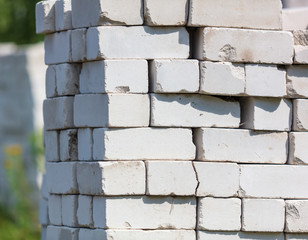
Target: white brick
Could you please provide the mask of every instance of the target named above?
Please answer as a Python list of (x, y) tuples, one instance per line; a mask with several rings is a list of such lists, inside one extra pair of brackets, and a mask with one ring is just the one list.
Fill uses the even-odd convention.
[(294, 38), (294, 45), (299, 45), (308, 46), (308, 30), (294, 30), (296, 31), (292, 31)]
[(285, 240), (307, 240), (308, 238), (308, 234), (286, 234), (285, 236)]
[(77, 134), (77, 130), (75, 129), (68, 129), (70, 130), (60, 131), (59, 137), (60, 155), (60, 160), (63, 161), (77, 161), (78, 159), (78, 151), (77, 153), (78, 148), (77, 143), (78, 145)]
[[(46, 173), (42, 175), (42, 182), (40, 191), (41, 195), (41, 197), (47, 199), (49, 198), (49, 194), (47, 184), (47, 175)], [(46, 164), (46, 161), (45, 162)]]
[(144, 94), (83, 94), (81, 95), (76, 95), (74, 105), (74, 122), (77, 127), (145, 127), (149, 125), (150, 109), (150, 101), (148, 95)]
[(74, 127), (73, 120), (73, 111), (74, 97), (60, 97), (58, 98), (50, 99), (46, 99), (43, 104), (44, 120), (45, 129), (48, 130), (59, 129), (72, 128)]
[(47, 227), (45, 226), (41, 226), (41, 240), (47, 240)]
[[(93, 132), (94, 145), (93, 146), (93, 156), (94, 160), (169, 160), (191, 160), (195, 159), (195, 147), (192, 141), (192, 132), (188, 129), (167, 129), (159, 128), (161, 129), (147, 128), (138, 128), (134, 129), (109, 130), (105, 129), (95, 129)], [(138, 151), (134, 151), (134, 149), (138, 149)]]
[(122, 197), (106, 198), (94, 197), (93, 202), (93, 209), (94, 227), (104, 228), (139, 229), (195, 229), (196, 219), (196, 202), (195, 198), (184, 198), (176, 197), (178, 198), (166, 197), (161, 198), (155, 197)]
[[(93, 198), (90, 196), (79, 195), (78, 198), (77, 218), (77, 219), (79, 226), (88, 227), (93, 227)], [(88, 238), (91, 239), (93, 238)]]
[(41, 198), (39, 201), (39, 223), (42, 225), (47, 225), (49, 224), (48, 207), (48, 200)]
[(308, 231), (308, 225), (307, 221), (308, 217), (308, 200), (287, 200), (286, 203), (286, 227), (285, 231), (287, 232), (302, 233), (307, 233)]
[(39, 34), (54, 32), (55, 30), (55, 9), (54, 4), (55, 6), (55, 0), (50, 0), (48, 1), (41, 1), (36, 4), (36, 33)]
[(308, 191), (307, 187), (308, 181), (308, 167), (304, 166), (297, 166), (285, 165), (281, 166), (265, 165), (241, 165), (240, 185), (241, 189), (241, 193), (243, 197), (264, 198), (308, 198)]
[(304, 132), (291, 132), (293, 133), (289, 133), (289, 156), (288, 163), (291, 164), (308, 164), (308, 157), (307, 153), (308, 145), (308, 133)]
[(293, 113), (293, 130), (298, 131), (308, 131), (308, 100), (300, 99), (297, 99), (293, 100), (293, 106), (294, 108)]
[(178, 25), (185, 26), (187, 22), (188, 14), (188, 0), (171, 0), (167, 1), (163, 0), (145, 0), (144, 5), (145, 19), (146, 25), (153, 26), (157, 25), (160, 26), (167, 26)]
[(189, 26), (206, 26), (229, 27), (263, 29), (281, 29), (282, 27), (281, 13), (282, 5), (280, 0), (271, 0), (273, 1), (261, 0), (257, 1), (251, 0), (240, 1), (236, 0), (227, 1), (221, 0), (192, 0), (190, 6)]
[(79, 232), (79, 236), (78, 240), (109, 240), (106, 235), (106, 231), (102, 229), (94, 229), (96, 230), (88, 229), (80, 229)]
[(78, 235), (79, 229), (73, 228), (64, 227), (48, 226), (47, 229), (47, 239), (49, 240), (53, 239), (51, 240), (78, 240)]
[(252, 232), (284, 232), (285, 216), (285, 204), (284, 200), (270, 199), (243, 199), (242, 202), (243, 207), (242, 208), (242, 230)]
[(45, 161), (50, 162), (56, 162), (60, 160), (59, 153), (59, 145), (58, 132), (56, 131), (45, 131), (44, 134), (45, 152), (44, 150), (45, 156)]
[(241, 200), (237, 198), (222, 199), (216, 198), (212, 198), (206, 197), (208, 198), (200, 198), (198, 206), (198, 229), (201, 230), (226, 231), (237, 231), (241, 229)]
[(150, 69), (151, 91), (157, 93), (176, 93), (181, 92), (185, 93), (190, 92), (198, 92), (199, 88), (199, 66), (197, 60), (155, 60), (150, 63)]
[(147, 195), (159, 195), (163, 196), (172, 195), (176, 195), (185, 196), (194, 195), (198, 184), (192, 162), (184, 161), (171, 162), (167, 161), (146, 161), (147, 171)]
[(146, 60), (105, 60), (103, 61), (87, 62), (83, 63), (81, 72), (80, 77), (80, 92), (83, 93), (148, 93), (148, 65)]
[(46, 35), (45, 38), (44, 44), (45, 48), (45, 64), (49, 65), (50, 64), (55, 64), (69, 62), (71, 61), (71, 30), (68, 31), (60, 32)]
[(47, 164), (48, 187), (50, 193), (62, 194), (66, 194), (77, 193), (78, 191), (76, 175), (76, 163), (72, 163), (68, 162), (69, 163), (51, 163)]
[(55, 225), (62, 225), (62, 199), (61, 195), (52, 195), (52, 193), (49, 197), (48, 202), (48, 209), (49, 213), (48, 213), (50, 221), (50, 224)]
[(55, 66), (56, 72), (56, 79), (57, 93), (59, 96), (68, 95), (73, 95), (78, 94), (79, 90), (79, 76), (81, 65), (77, 64), (60, 64)]
[(226, 62), (209, 62), (205, 61), (200, 63), (200, 72), (201, 76), (200, 87), (200, 93), (210, 94), (217, 95), (240, 95), (244, 94), (245, 86), (245, 70), (243, 64), (234, 64)]
[(300, 66), (292, 65), (294, 66), (289, 66), (287, 69), (287, 83), (288, 97), (295, 98), (308, 98), (308, 67), (306, 66)]
[(145, 183), (146, 181), (145, 176), (146, 172), (145, 170), (145, 166), (143, 162), (132, 161), (124, 162), (118, 161), (116, 162), (109, 162), (87, 163), (81, 163), (77, 165), (77, 179), (80, 193), (90, 195), (145, 195)]
[(90, 161), (93, 159), (92, 156), (92, 144), (93, 146), (92, 139), (92, 129), (86, 128), (80, 128), (79, 130), (78, 128), (78, 133), (77, 137), (78, 141), (77, 145), (78, 147), (78, 160), (83, 161)]
[(106, 230), (107, 235), (107, 239), (124, 240), (134, 240), (138, 239), (155, 240), (187, 240), (195, 240), (195, 231), (191, 230), (155, 230), (153, 231), (149, 230), (145, 231), (141, 230)]
[(253, 240), (284, 240), (284, 234), (282, 233), (255, 233), (235, 232), (213, 232), (199, 231), (198, 234), (197, 240)]
[(62, 198), (62, 224), (66, 226), (75, 227), (77, 227), (77, 215), (78, 199), (78, 195), (63, 195)]
[(199, 162), (194, 162), (195, 169), (197, 174), (199, 183), (196, 195), (199, 196), (227, 197), (237, 196), (239, 188), (239, 168), (237, 164), (231, 163), (221, 163)]
[(299, 30), (306, 29), (308, 24), (307, 16), (308, 12), (308, 8), (306, 7), (302, 7), (298, 8), (286, 8), (282, 10), (282, 14), (283, 30)]
[(249, 30), (237, 29), (215, 28), (199, 28), (197, 32), (196, 40), (196, 48), (195, 57), (201, 60), (223, 61), (238, 62), (264, 63), (291, 64), (293, 61), (293, 38), (292, 34), (288, 32), (268, 31)]
[(292, 119), (292, 103), (289, 99), (273, 98), (250, 97), (246, 98), (241, 98), (241, 107), (242, 113), (241, 115), (242, 127), (247, 129), (260, 130), (288, 131), (291, 129)]
[(133, 27), (116, 27), (104, 26), (106, 27), (89, 28), (87, 32), (87, 60), (125, 58), (149, 59), (162, 58), (189, 58), (189, 35), (186, 29), (177, 27), (163, 28), (153, 28), (145, 26)]
[(298, 45), (294, 46), (294, 53), (295, 51), (294, 59), (294, 63), (299, 64), (308, 64), (308, 46), (305, 46)]
[(81, 62), (85, 60), (86, 60), (86, 35), (87, 29), (85, 28), (81, 28), (83, 29), (76, 29), (71, 32), (71, 37), (72, 55), (72, 61), (75, 62)]
[(276, 65), (250, 64), (245, 65), (246, 81), (246, 94), (250, 96), (276, 97), (282, 97), (286, 95), (286, 70), (279, 68)]
[(96, 0), (92, 0), (90, 5), (88, 1), (80, 0), (72, 0), (72, 15), (73, 27), (76, 28), (93, 26), (102, 25), (143, 25), (143, 6), (142, 1), (138, 0)]
[(152, 94), (151, 97), (151, 126), (178, 127), (223, 127), (238, 128), (240, 121), (240, 106), (238, 102), (225, 101), (219, 98), (209, 96), (185, 94), (172, 95)]
[(55, 27), (57, 31), (67, 30), (72, 29), (72, 16), (71, 11), (72, 9), (71, 4), (71, 0), (57, 0), (55, 4), (55, 13), (56, 17), (55, 22)]
[(46, 71), (46, 75), (45, 79), (46, 79), (45, 83), (46, 97), (49, 98), (55, 97), (59, 94), (57, 93), (56, 78), (56, 74), (55, 65), (49, 65)]
[(287, 148), (288, 134), (283, 132), (279, 133), (262, 132), (258, 132), (246, 130), (232, 129), (213, 129), (197, 129), (195, 133), (195, 141), (197, 148), (197, 160), (222, 162), (228, 161), (232, 162), (253, 163), (275, 163), (284, 164), (287, 160)]

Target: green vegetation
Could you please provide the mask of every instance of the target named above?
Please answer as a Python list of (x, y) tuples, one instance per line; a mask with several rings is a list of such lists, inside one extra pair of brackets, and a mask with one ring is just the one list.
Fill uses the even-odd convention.
[(39, 0), (0, 0), (0, 42), (14, 42), (18, 44), (23, 44), (34, 43), (42, 40), (44, 36), (35, 34), (35, 5)]
[[(4, 163), (4, 167), (6, 172), (6, 176), (12, 190), (13, 195), (16, 200), (12, 206), (8, 207), (0, 204), (0, 240), (40, 240), (40, 227), (38, 219), (38, 211), (37, 207), (34, 203), (32, 194), (33, 190), (27, 180), (22, 157), (23, 153), (23, 149), (21, 145), (17, 144), (12, 144), (4, 147), (5, 158)], [(30, 138), (29, 141), (33, 156), (36, 158), (38, 171), (43, 170), (43, 154), (42, 131), (34, 133)]]

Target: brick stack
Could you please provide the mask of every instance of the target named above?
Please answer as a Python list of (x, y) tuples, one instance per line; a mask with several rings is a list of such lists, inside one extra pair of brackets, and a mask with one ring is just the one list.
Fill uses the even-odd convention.
[(308, 99), (307, 31), (281, 32), (281, 0), (189, 0), (90, 0), (52, 0), (37, 3), (37, 31), (45, 34), (45, 62), (49, 65), (46, 76), (46, 98), (44, 105), (45, 139), (49, 198), (48, 203), (49, 221), (44, 227), (43, 237), (50, 240), (67, 239), (134, 240), (139, 239), (154, 240), (217, 240), (258, 239), (293, 240), (308, 239), (308, 225), (308, 150)]

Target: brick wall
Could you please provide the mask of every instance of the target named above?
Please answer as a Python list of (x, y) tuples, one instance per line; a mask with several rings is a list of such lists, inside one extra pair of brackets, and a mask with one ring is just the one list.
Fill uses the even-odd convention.
[(282, 31), (281, 0), (229, 0), (179, 0), (175, 1), (151, 0), (73, 0), (41, 1), (37, 6), (37, 33), (45, 33), (45, 61), (49, 66), (46, 73), (46, 97), (44, 111), (48, 201), (41, 212), (43, 229), (42, 239), (59, 240), (111, 239), (116, 240), (156, 239), (165, 240), (225, 240), (252, 239), (299, 240), (308, 238), (308, 134), (308, 46), (308, 31)]

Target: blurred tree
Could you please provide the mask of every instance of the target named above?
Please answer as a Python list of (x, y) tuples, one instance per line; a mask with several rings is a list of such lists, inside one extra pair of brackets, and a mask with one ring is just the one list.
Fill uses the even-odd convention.
[(18, 44), (23, 44), (34, 43), (43, 40), (43, 36), (35, 34), (35, 4), (40, 0), (0, 0), (0, 42), (14, 42)]

